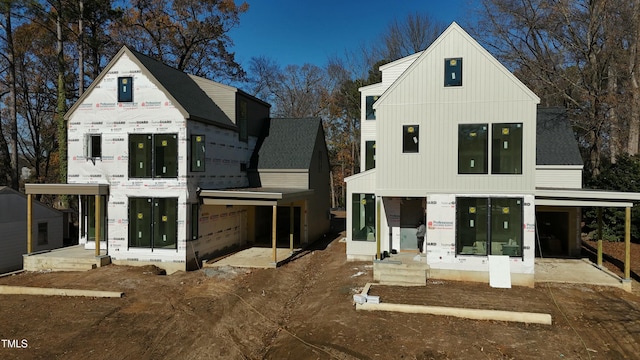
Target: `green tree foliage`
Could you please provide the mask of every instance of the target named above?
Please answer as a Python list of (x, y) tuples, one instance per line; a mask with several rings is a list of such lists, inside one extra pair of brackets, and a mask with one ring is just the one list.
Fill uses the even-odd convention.
[[(614, 162), (603, 160), (600, 174), (585, 181), (585, 187), (606, 190), (630, 192), (640, 192), (640, 156), (636, 155), (620, 154)], [(615, 241), (623, 241), (625, 234), (625, 208), (602, 208), (603, 226), (603, 238)], [(637, 210), (633, 210), (638, 208), (639, 203), (635, 203), (632, 212), (631, 235), (633, 242), (640, 242), (640, 214)], [(583, 216), (587, 231), (592, 232), (597, 230), (597, 208), (585, 208)]]

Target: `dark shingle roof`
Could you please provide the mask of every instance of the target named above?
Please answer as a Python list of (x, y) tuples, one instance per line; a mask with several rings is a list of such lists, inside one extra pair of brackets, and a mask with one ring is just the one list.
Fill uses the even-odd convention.
[(258, 169), (309, 169), (312, 159), (317, 137), (322, 130), (321, 118), (278, 118), (271, 120), (268, 136), (265, 139), (259, 151)]
[(189, 115), (190, 119), (207, 122), (228, 128), (236, 129), (236, 125), (229, 118), (220, 108), (197, 84), (188, 74), (164, 64), (163, 63), (129, 48), (126, 48), (150, 73), (178, 103)]
[(578, 145), (568, 119), (565, 108), (538, 108), (537, 115), (536, 165), (583, 165), (583, 161), (580, 154)]

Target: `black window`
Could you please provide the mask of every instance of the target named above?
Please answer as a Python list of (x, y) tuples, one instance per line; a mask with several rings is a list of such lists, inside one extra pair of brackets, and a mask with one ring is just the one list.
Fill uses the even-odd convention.
[(197, 240), (199, 236), (199, 204), (197, 203), (193, 203), (195, 204), (191, 204), (191, 239), (193, 240)]
[(118, 77), (118, 102), (133, 102), (133, 96), (132, 77)]
[(458, 174), (488, 174), (488, 124), (460, 124), (458, 132)]
[(248, 140), (248, 106), (247, 101), (241, 100), (239, 103), (238, 119), (239, 139), (240, 141), (247, 142)]
[(204, 135), (191, 135), (191, 171), (196, 172), (200, 172), (205, 171), (205, 144), (206, 144)]
[(177, 249), (177, 210), (178, 198), (129, 198), (129, 247)]
[(522, 146), (523, 136), (521, 123), (499, 123), (493, 124), (492, 133), (492, 174), (522, 174)]
[(374, 120), (376, 119), (375, 110), (373, 109), (373, 105), (377, 100), (379, 96), (366, 96), (366, 120)]
[(38, 223), (38, 235), (37, 241), (38, 245), (44, 245), (48, 244), (48, 223), (46, 222), (41, 222), (43, 223)]
[(365, 144), (366, 149), (365, 150), (365, 171), (371, 169), (375, 168), (375, 156), (376, 142), (374, 141), (366, 141)]
[(449, 58), (445, 60), (445, 74), (444, 87), (458, 86), (462, 86), (462, 58)]
[(176, 178), (178, 169), (177, 157), (177, 134), (129, 134), (129, 178)]
[(375, 241), (376, 239), (375, 221), (376, 211), (376, 202), (374, 194), (352, 194), (352, 240), (357, 241)]
[(456, 199), (456, 255), (497, 255), (522, 256), (523, 242), (523, 198), (471, 198), (461, 197)]
[(403, 125), (403, 153), (415, 153), (419, 152), (419, 125)]
[(91, 134), (87, 136), (87, 152), (86, 154), (87, 158), (101, 158), (101, 134)]

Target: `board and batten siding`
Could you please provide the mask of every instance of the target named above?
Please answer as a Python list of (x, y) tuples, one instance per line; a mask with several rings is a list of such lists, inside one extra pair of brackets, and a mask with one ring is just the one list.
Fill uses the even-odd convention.
[[(394, 195), (409, 196), (417, 191), (429, 192), (454, 193), (462, 190), (480, 193), (532, 193), (535, 187), (536, 105), (540, 100), (532, 93), (463, 31), (459, 28), (450, 28), (448, 34), (435, 43), (418, 58), (376, 104), (378, 149), (376, 153), (377, 181), (378, 194), (386, 196)], [(458, 124), (487, 123), (491, 132), (491, 123), (523, 123), (523, 170), (521, 175), (459, 175), (457, 169)], [(459, 87), (444, 87), (444, 58), (463, 58), (463, 85)], [(419, 153), (402, 153), (402, 125), (419, 125)], [(489, 141), (489, 160), (491, 157), (491, 146)]]
[[(347, 239), (346, 246), (346, 251), (348, 260), (361, 260), (368, 261), (372, 259), (376, 252), (376, 241), (353, 241), (352, 226), (353, 228), (352, 216), (353, 212), (352, 197), (353, 193), (364, 193), (375, 194), (376, 192), (375, 183), (378, 170), (373, 169), (368, 171), (345, 178), (347, 185), (347, 197), (345, 200), (347, 213), (346, 226)], [(384, 214), (381, 214), (383, 222), (385, 218)]]

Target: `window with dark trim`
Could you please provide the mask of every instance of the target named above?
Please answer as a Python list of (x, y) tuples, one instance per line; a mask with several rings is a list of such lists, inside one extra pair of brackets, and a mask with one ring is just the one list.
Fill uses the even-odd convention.
[(357, 241), (376, 241), (375, 219), (376, 209), (376, 204), (375, 194), (352, 194), (352, 240)]
[(198, 203), (194, 203), (192, 204), (191, 205), (191, 239), (193, 240), (197, 240), (199, 236), (199, 208), (200, 208)]
[(419, 125), (403, 125), (403, 153), (419, 153)]
[(129, 247), (160, 249), (177, 249), (177, 224), (178, 198), (129, 198)]
[(176, 178), (178, 170), (178, 161), (177, 134), (129, 134), (129, 178)]
[(375, 168), (375, 160), (376, 142), (374, 141), (366, 141), (365, 144), (365, 171), (371, 169)]
[(521, 123), (497, 123), (492, 125), (492, 174), (522, 174), (522, 147), (523, 135)]
[(247, 101), (243, 100), (239, 100), (238, 122), (239, 140), (244, 142), (248, 142), (248, 106)]
[(88, 134), (87, 137), (87, 148), (86, 157), (90, 159), (100, 158), (102, 157), (101, 150), (101, 134)]
[(204, 135), (191, 135), (191, 172), (201, 172), (205, 171), (205, 150), (206, 143)]
[(497, 255), (522, 256), (523, 244), (523, 198), (486, 198), (458, 197), (456, 201), (456, 255)]
[(46, 222), (40, 222), (39, 224), (38, 222), (37, 243), (39, 245), (47, 245), (48, 243), (48, 223)]
[(491, 157), (490, 174), (522, 174), (523, 123), (494, 123), (489, 134), (488, 129), (488, 124), (458, 124), (458, 174), (489, 174), (489, 143), (491, 143)]
[(459, 124), (458, 129), (458, 174), (488, 174), (488, 124)]
[(133, 102), (133, 90), (132, 77), (118, 77), (118, 102)]
[(446, 58), (445, 61), (445, 74), (444, 85), (445, 87), (462, 86), (462, 58)]
[(373, 105), (377, 100), (380, 96), (366, 96), (366, 102), (365, 106), (366, 116), (366, 120), (375, 120), (376, 118), (375, 110), (373, 109)]

